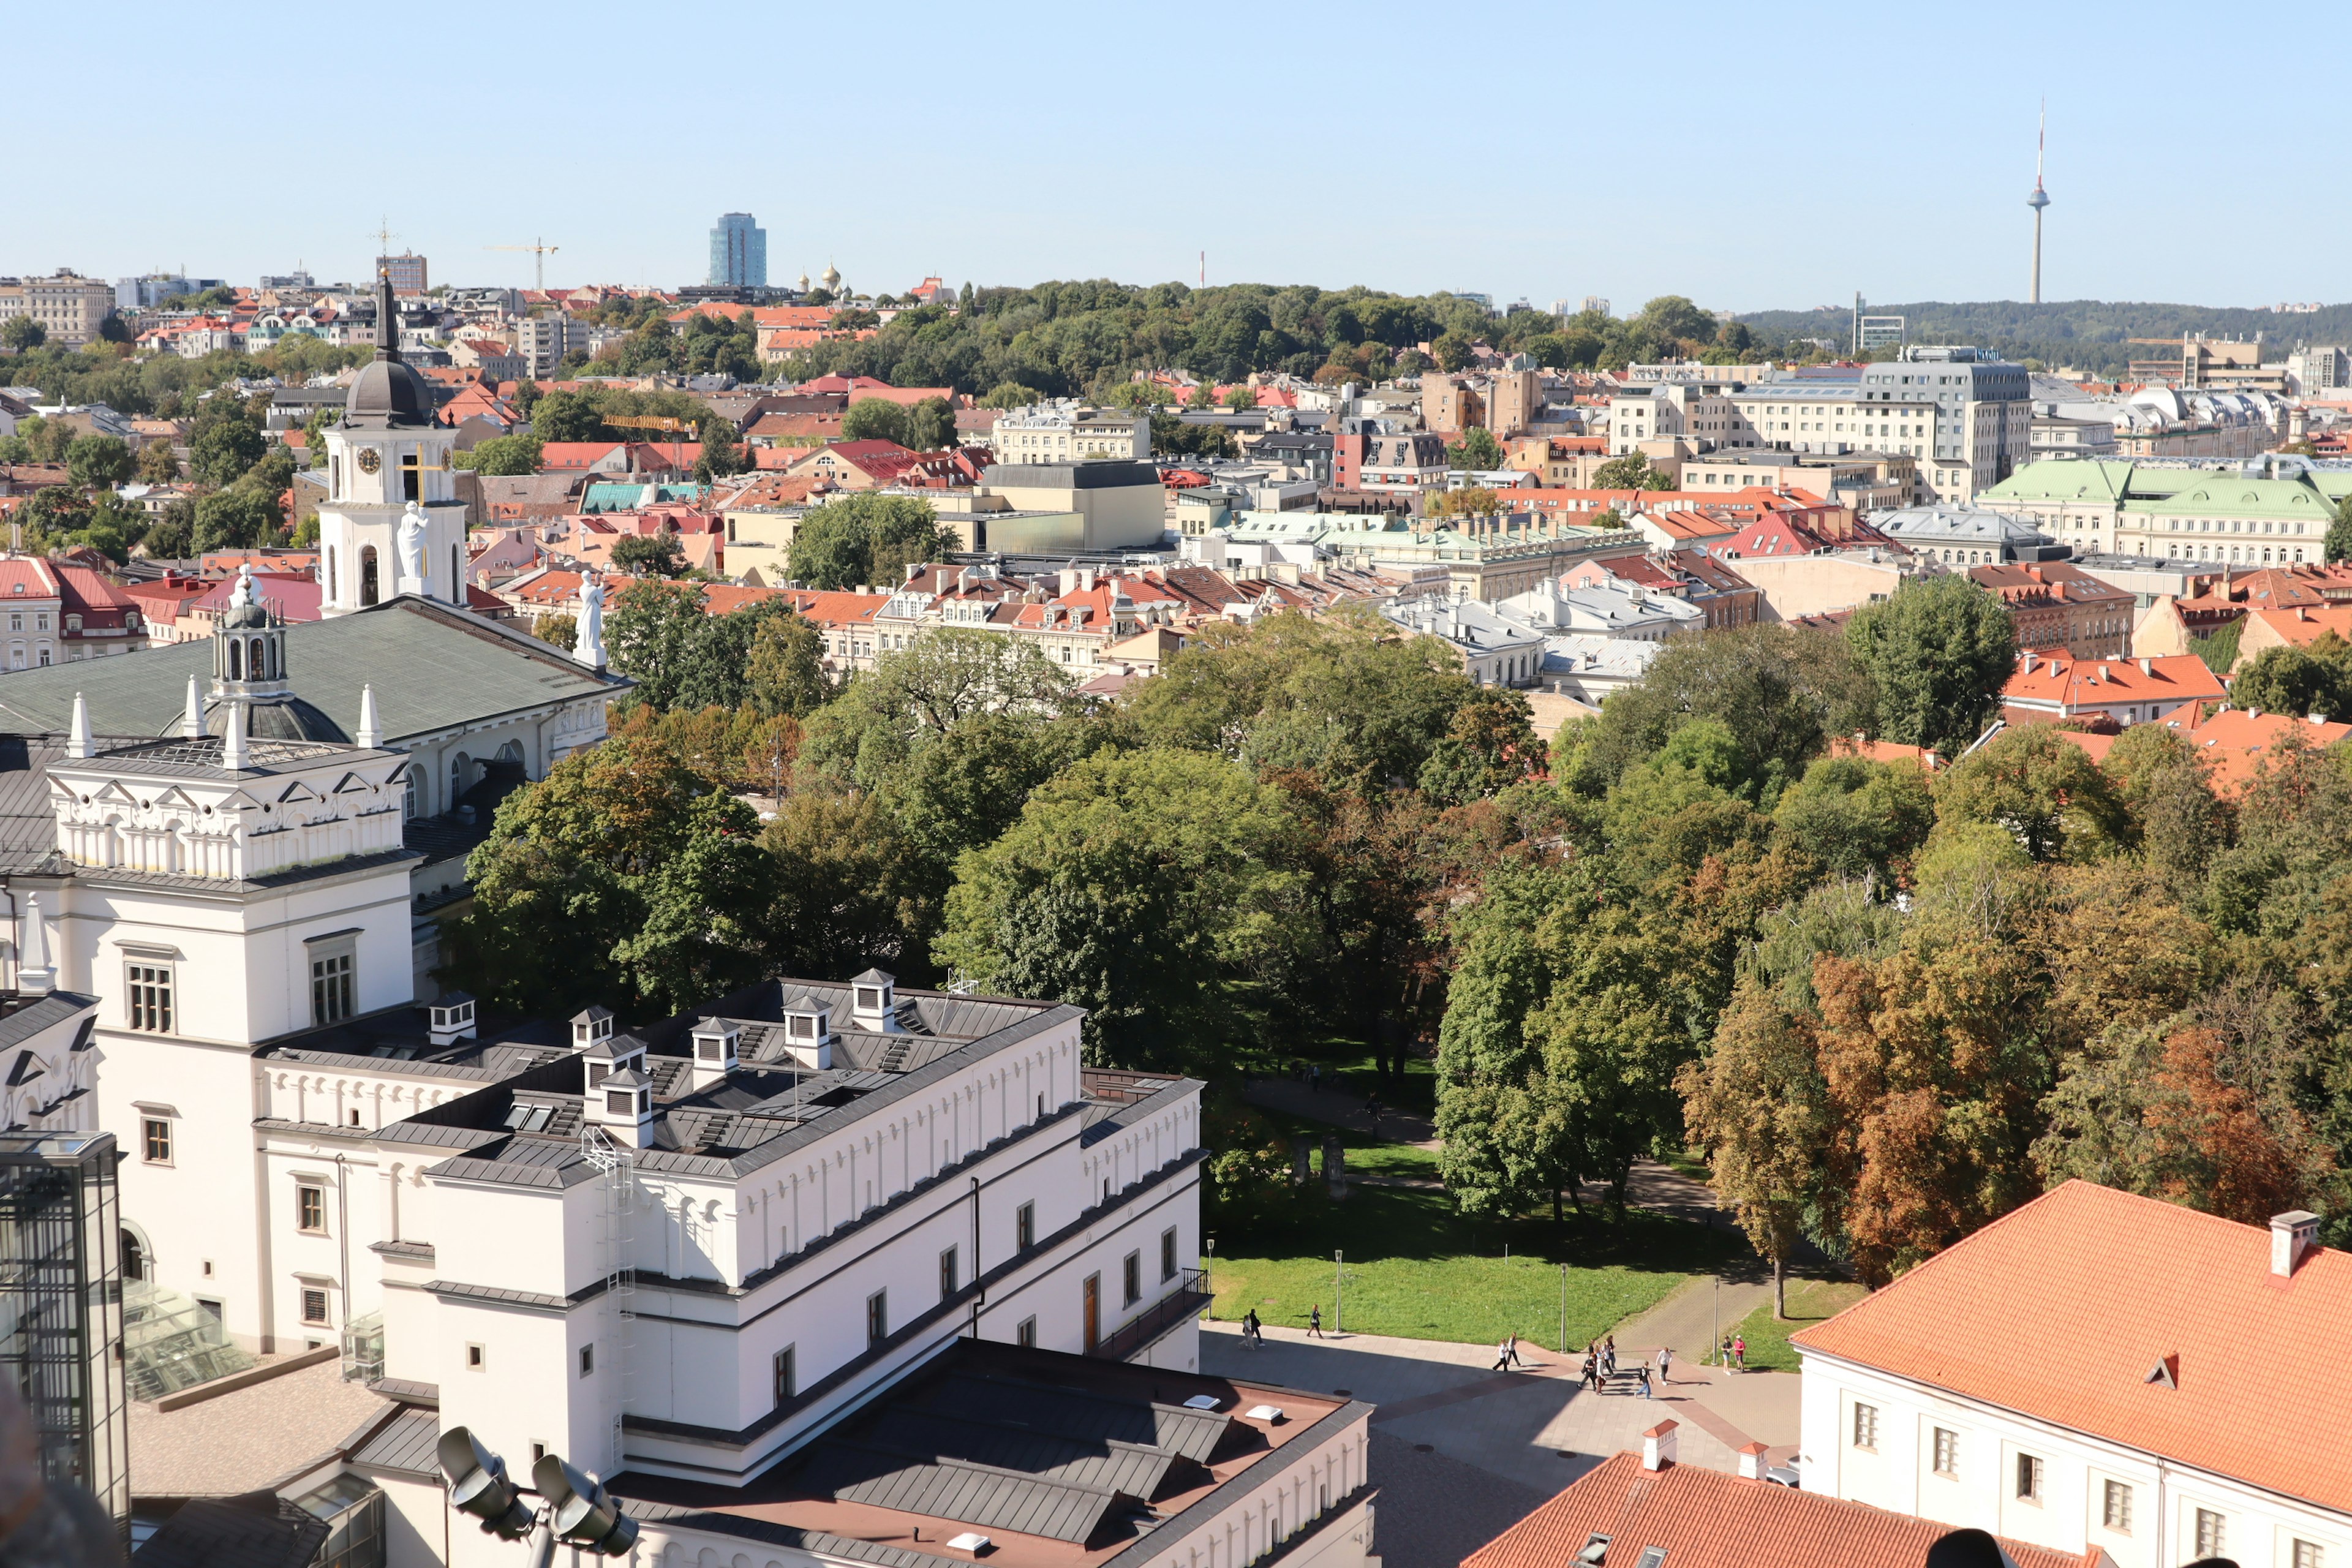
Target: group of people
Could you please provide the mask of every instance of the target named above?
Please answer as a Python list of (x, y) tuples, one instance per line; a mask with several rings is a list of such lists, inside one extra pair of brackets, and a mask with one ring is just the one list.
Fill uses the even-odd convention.
[[(1262, 1322), (1254, 1307), (1246, 1311), (1240, 1324), (1242, 1341), (1244, 1345), (1263, 1349), (1265, 1344), (1262, 1330)], [(1322, 1331), (1319, 1304), (1311, 1305), (1307, 1318), (1307, 1337), (1317, 1339), (1328, 1338)]]

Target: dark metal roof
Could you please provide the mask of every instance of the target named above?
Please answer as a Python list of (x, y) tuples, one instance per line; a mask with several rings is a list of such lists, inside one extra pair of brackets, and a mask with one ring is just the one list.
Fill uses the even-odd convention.
[(350, 1463), (427, 1479), (439, 1479), (436, 1449), (439, 1426), (437, 1414), (432, 1410), (413, 1409), (401, 1412), (351, 1455)]
[(306, 1568), (330, 1534), (330, 1525), (266, 1489), (226, 1500), (198, 1500), (186, 1503), (142, 1546), (137, 1555), (138, 1568)]
[[(383, 732), (391, 743), (565, 700), (620, 693), (630, 682), (584, 668), (556, 648), (464, 611), (409, 595), (357, 612), (286, 627), (289, 683), (301, 699), (337, 722), (356, 726), (362, 686), (373, 685)], [(157, 646), (129, 656), (0, 674), (0, 735), (23, 737), (28, 748), (60, 754), (77, 692), (85, 695), (93, 729), (100, 737), (177, 736), (188, 677), (210, 679), (212, 649), (208, 640)], [(12, 793), (0, 789), (0, 819), (19, 805)]]
[[(0, 1016), (0, 1050), (14, 1047), (97, 1005), (97, 998), (68, 992), (55, 991), (12, 1008)], [(85, 1026), (74, 1043), (74, 1049), (80, 1049), (89, 1032), (85, 1019)]]

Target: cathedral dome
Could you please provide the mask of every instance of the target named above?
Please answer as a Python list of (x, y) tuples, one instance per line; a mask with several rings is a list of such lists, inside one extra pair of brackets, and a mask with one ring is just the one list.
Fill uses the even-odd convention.
[(245, 713), (247, 738), (259, 740), (304, 741), (350, 744), (352, 738), (325, 712), (299, 698), (289, 697), (278, 700), (232, 703), (216, 700), (207, 704), (204, 721), (206, 733), (215, 736), (226, 734), (229, 715), (241, 710)]

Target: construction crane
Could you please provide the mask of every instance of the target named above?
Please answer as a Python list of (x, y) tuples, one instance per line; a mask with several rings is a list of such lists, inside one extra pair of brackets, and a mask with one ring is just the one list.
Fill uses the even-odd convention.
[(558, 250), (560, 247), (549, 245), (536, 239), (531, 245), (500, 245), (486, 247), (488, 250), (500, 251), (531, 252), (535, 258), (535, 287), (537, 291), (544, 293), (544, 257)]
[(699, 440), (698, 428), (694, 423), (669, 416), (604, 416), (602, 422), (608, 426), (621, 428), (662, 431), (669, 434), (673, 443), (672, 462), (674, 468), (682, 464), (681, 438), (689, 435)]

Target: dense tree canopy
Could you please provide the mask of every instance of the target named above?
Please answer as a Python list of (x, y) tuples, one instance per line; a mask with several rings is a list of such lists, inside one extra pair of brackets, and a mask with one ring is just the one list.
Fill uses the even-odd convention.
[(859, 492), (807, 510), (796, 526), (789, 552), (788, 571), (794, 581), (823, 589), (840, 589), (869, 584), (890, 586), (904, 581), (907, 565), (939, 561), (957, 546), (954, 536), (940, 525), (929, 503), (914, 497)]

